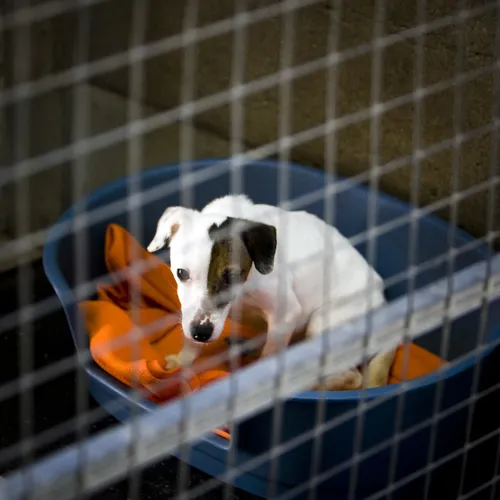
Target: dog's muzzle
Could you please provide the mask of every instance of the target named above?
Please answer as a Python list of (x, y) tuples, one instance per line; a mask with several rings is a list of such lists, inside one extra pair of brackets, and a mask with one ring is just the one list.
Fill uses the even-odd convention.
[(207, 314), (200, 314), (195, 317), (190, 326), (190, 334), (194, 341), (205, 343), (209, 342), (213, 334), (214, 330), (214, 326)]
[(212, 336), (214, 329), (214, 325), (211, 323), (206, 323), (204, 324), (191, 324), (190, 333), (191, 336), (195, 341), (204, 343), (209, 341)]

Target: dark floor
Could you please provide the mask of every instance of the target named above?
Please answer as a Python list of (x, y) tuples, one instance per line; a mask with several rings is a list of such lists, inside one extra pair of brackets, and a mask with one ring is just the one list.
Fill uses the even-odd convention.
[[(44, 432), (54, 429), (64, 422), (68, 422), (68, 431), (56, 438), (48, 438), (48, 444), (35, 451), (37, 457), (73, 442), (77, 439), (71, 420), (77, 413), (76, 382), (77, 372), (73, 370), (38, 387), (33, 394), (33, 405), (32, 418), (30, 422), (25, 421), (25, 425), (31, 425), (35, 435), (42, 436)], [(15, 468), (21, 463), (17, 454), (13, 458), (9, 452), (19, 441), (22, 430), (20, 419), (20, 399), (15, 397), (5, 400), (1, 388), (4, 384), (17, 379), (20, 372), (19, 341), (15, 331), (0, 332), (0, 475)], [(33, 339), (33, 362), (35, 371), (74, 354), (74, 348), (62, 310), (58, 311), (34, 322), (32, 331), (25, 333)], [(154, 500), (174, 497), (177, 487), (177, 478), (181, 462), (174, 458), (170, 458), (144, 471), (140, 476), (140, 500)], [(3, 316), (17, 309), (17, 281), (15, 273), (0, 274), (0, 331)], [(41, 264), (37, 263), (33, 268), (33, 301), (39, 301), (52, 295), (52, 289), (45, 277)], [(132, 487), (124, 481), (92, 496), (92, 500), (122, 500), (134, 498)], [(221, 498), (248, 500), (257, 498), (236, 490), (228, 492), (221, 486), (204, 495), (202, 499), (213, 500)], [(103, 413), (88, 428), (90, 434), (116, 424), (115, 419)], [(191, 488), (207, 480), (209, 476), (191, 468), (188, 475), (188, 484)], [(99, 410), (96, 403), (89, 397), (89, 409)]]
[[(23, 431), (31, 425), (34, 433), (41, 438), (45, 432), (71, 420), (76, 414), (76, 374), (74, 370), (39, 386), (33, 393), (33, 408), (27, 410), (32, 420), (21, 422), (19, 397), (5, 398), (5, 384), (18, 378), (20, 372), (19, 341), (20, 336), (14, 331), (3, 332), (2, 316), (17, 310), (16, 273), (0, 275), (0, 475), (20, 465), (17, 444)], [(27, 339), (33, 339), (33, 363), (36, 370), (72, 355), (74, 349), (64, 316), (60, 310), (34, 322), (32, 331), (23, 332)], [(141, 500), (152, 500), (173, 498), (177, 489), (177, 480), (180, 467), (178, 460), (171, 458), (141, 472), (139, 487)], [(466, 476), (466, 491), (470, 492), (495, 477), (494, 466), (499, 447), (497, 434), (470, 451)], [(474, 423), (474, 439), (491, 432), (500, 427), (499, 396), (498, 391), (478, 401)], [(449, 463), (441, 467), (436, 467), (433, 473), (429, 498), (454, 500), (459, 482), (455, 466)], [(92, 496), (92, 500), (127, 500), (135, 497), (133, 487), (127, 482), (122, 482)], [(47, 440), (47, 444), (34, 451), (37, 457), (73, 442), (77, 439), (73, 425), (68, 425), (67, 432)], [(52, 290), (45, 278), (41, 264), (37, 263), (33, 268), (33, 301), (39, 301), (51, 295)], [(228, 491), (222, 485), (199, 497), (208, 500), (223, 499), (248, 500), (256, 497), (237, 490)], [(500, 356), (497, 351), (485, 371), (485, 377), (490, 385), (500, 380)], [(91, 434), (115, 424), (114, 419), (102, 413), (88, 429)], [(190, 488), (207, 480), (208, 476), (191, 468), (187, 481)], [(493, 499), (491, 487), (486, 487), (477, 494), (467, 497), (473, 500)], [(423, 497), (410, 489), (404, 495), (405, 499)], [(89, 408), (99, 410), (90, 397)], [(500, 498), (500, 484), (494, 498)]]

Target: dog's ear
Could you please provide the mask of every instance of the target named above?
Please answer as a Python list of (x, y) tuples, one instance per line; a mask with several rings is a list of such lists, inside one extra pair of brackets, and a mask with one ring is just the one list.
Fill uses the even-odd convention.
[(159, 219), (154, 237), (147, 247), (148, 252), (155, 252), (161, 249), (166, 245), (169, 245), (171, 240), (185, 219), (194, 210), (176, 206), (167, 208)]
[(268, 224), (246, 221), (245, 227), (241, 233), (241, 237), (250, 257), (252, 260), (258, 272), (264, 275), (268, 274), (273, 271), (274, 261), (277, 245), (277, 232), (275, 227)]

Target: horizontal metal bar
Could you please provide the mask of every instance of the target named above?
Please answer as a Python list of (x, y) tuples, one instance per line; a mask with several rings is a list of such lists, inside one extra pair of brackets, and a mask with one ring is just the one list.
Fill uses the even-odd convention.
[[(234, 374), (233, 381), (222, 380), (189, 396), (183, 401), (175, 401), (133, 421), (105, 432), (82, 443), (76, 444), (29, 467), (6, 476), (0, 483), (0, 500), (20, 500), (25, 498), (29, 484), (29, 498), (40, 500), (69, 500), (82, 493), (82, 476), (84, 491), (92, 491), (122, 477), (135, 467), (143, 466), (172, 452), (182, 444), (199, 438), (226, 420), (228, 403), (232, 402), (235, 421), (271, 406), (275, 400), (276, 388), (274, 383), (278, 376), (282, 376), (279, 397), (285, 398), (314, 384), (322, 369), (320, 361), (325, 345), (321, 337), (295, 346), (285, 351), (280, 364), (276, 358), (265, 359)], [(368, 347), (368, 355), (398, 345), (405, 332), (413, 339), (440, 325), (445, 317), (458, 318), (480, 307), (484, 298), (490, 301), (500, 298), (500, 254), (492, 258), (489, 276), (487, 264), (484, 260), (457, 273), (452, 278), (452, 292), (449, 309), (444, 308), (450, 292), (448, 278), (444, 278), (416, 292), (411, 303), (408, 296), (402, 297), (373, 312), (371, 321), (373, 330)], [(340, 372), (359, 363), (364, 353), (362, 340), (366, 332), (366, 318), (360, 318), (325, 334), (327, 338), (327, 367), (334, 367), (331, 373)], [(409, 311), (413, 311), (408, 332), (405, 325)], [(130, 454), (131, 447), (135, 447), (136, 453)], [(237, 387), (237, 394), (232, 394), (233, 387)], [(488, 285), (484, 293), (485, 279)], [(185, 432), (180, 432), (181, 424)]]

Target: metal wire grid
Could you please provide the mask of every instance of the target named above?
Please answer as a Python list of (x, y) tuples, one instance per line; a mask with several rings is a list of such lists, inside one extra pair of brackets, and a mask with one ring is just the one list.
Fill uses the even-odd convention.
[[(20, 404), (21, 430), (21, 455), (24, 464), (29, 464), (32, 459), (32, 451), (29, 438), (33, 435), (32, 419), (33, 403), (33, 394), (27, 389), (21, 396)], [(30, 139), (28, 129), (22, 125), (29, 120), (29, 109), (26, 103), (19, 103), (15, 111), (15, 120), (16, 126), (13, 150), (14, 158), (23, 159), (27, 157), (27, 149), (26, 145)], [(19, 235), (29, 232), (29, 192), (25, 183), (16, 176), (15, 181), (16, 204), (15, 208), (16, 218), (16, 228)], [(29, 27), (19, 30), (14, 43), (14, 48), (22, 60), (14, 69), (14, 78), (23, 80), (29, 77), (30, 44)], [(17, 290), (19, 305), (22, 311), (30, 303), (33, 292), (31, 283), (33, 278), (29, 263), (20, 255), (18, 261), (18, 285)], [(30, 339), (34, 333), (29, 319), (19, 328), (19, 356), (22, 373), (30, 373), (33, 369), (32, 359), (33, 355)]]
[[(338, 53), (340, 25), (342, 10), (342, 0), (332, 3), (330, 13), (330, 29), (328, 34), (327, 53)], [(327, 81), (333, 83), (328, 87), (325, 101), (326, 107), (325, 117), (327, 121), (333, 120), (337, 114), (337, 100), (338, 74), (331, 65), (327, 71)], [(325, 138), (325, 171), (334, 177), (336, 173), (336, 134), (328, 134)], [(317, 477), (320, 467), (320, 460), (322, 449), (321, 434), (318, 430), (314, 439), (310, 473), (311, 478)], [(335, 226), (336, 220), (336, 212), (332, 197), (327, 195), (325, 187), (324, 206), (325, 223)], [(316, 429), (320, 429), (325, 424), (326, 414), (326, 405), (325, 394), (321, 392), (317, 401)], [(317, 497), (317, 488), (312, 483), (309, 488), (308, 499), (313, 500)], [(327, 342), (325, 337), (323, 341), (323, 355), (320, 360), (323, 367), (326, 363)], [(322, 284), (324, 293), (328, 293), (330, 284), (326, 278)], [(325, 258), (325, 275), (328, 275), (328, 260)]]
[[(0, 249), (0, 257), (19, 254), (20, 313), (0, 318), (0, 331), (16, 326), (23, 340), (20, 350), (22, 377), (17, 383), (0, 386), (0, 399), (19, 392), (22, 397), (23, 433), (21, 446), (26, 463), (31, 463), (33, 449), (41, 442), (48, 441), (76, 426), (80, 431), (78, 489), (68, 489), (64, 495), (81, 494), (105, 483), (116, 474), (129, 473), (132, 498), (140, 494), (139, 466), (184, 444), (221, 423), (222, 412), (209, 411), (217, 399), (230, 410), (229, 419), (240, 417), (267, 405), (276, 405), (272, 436), (279, 436), (281, 425), (280, 399), (322, 376), (334, 358), (346, 367), (365, 358), (368, 350), (408, 340), (442, 322), (447, 330), (452, 319), (472, 308), (482, 307), (482, 329), (486, 325), (487, 304), (499, 294), (499, 260), (493, 258), (495, 192), (498, 182), (498, 158), (500, 26), (498, 30), (494, 65), (467, 72), (463, 72), (463, 29), (458, 29), (456, 76), (422, 89), (424, 35), (440, 28), (464, 23), (473, 16), (500, 10), (500, 1), (468, 9), (463, 1), (455, 14), (425, 23), (425, 2), (419, 2), (416, 26), (393, 35), (382, 35), (386, 1), (378, 1), (373, 42), (338, 53), (335, 29), (342, 16), (342, 1), (332, 1), (329, 52), (324, 58), (298, 66), (293, 65), (294, 16), (297, 10), (317, 2), (309, 0), (284, 1), (249, 12), (245, 0), (237, 1), (234, 17), (203, 28), (196, 28), (197, 0), (188, 1), (183, 33), (145, 46), (144, 25), (148, 2), (135, 1), (131, 50), (93, 63), (86, 62), (88, 39), (88, 7), (106, 0), (82, 1), (71, 3), (54, 1), (32, 7), (28, 1), (2, 20), (0, 30), (17, 28), (16, 65), (20, 80), (26, 80), (29, 58), (29, 25), (37, 20), (46, 19), (71, 9), (78, 9), (78, 43), (74, 65), (69, 71), (17, 85), (0, 93), (2, 105), (16, 104), (17, 138), (13, 164), (0, 172), (0, 187), (17, 181), (16, 203), (18, 237)], [(456, 224), (458, 203), (474, 193), (488, 191), (488, 231), (484, 241), (490, 246), (490, 255), (485, 264), (465, 273), (454, 274), (454, 259), (481, 241), (456, 250), (451, 243), (449, 253), (391, 279), (395, 282), (410, 279), (407, 302), (398, 309), (393, 305), (342, 330), (360, 341), (349, 346), (325, 337), (309, 347), (310, 363), (305, 368), (294, 351), (283, 353), (275, 365), (273, 360), (264, 361), (260, 369), (269, 375), (270, 385), (258, 385), (258, 394), (248, 397), (253, 387), (245, 379), (238, 377), (158, 411), (155, 415), (134, 419), (131, 424), (86, 443), (83, 421), (88, 422), (102, 415), (102, 410), (88, 412), (82, 378), (78, 377), (78, 418), (35, 438), (29, 425), (33, 387), (90, 360), (90, 355), (82, 348), (76, 357), (67, 358), (33, 376), (30, 331), (33, 320), (59, 307), (55, 298), (33, 305), (30, 284), (30, 264), (24, 261), (22, 251), (45, 240), (46, 230), (29, 233), (29, 195), (22, 180), (69, 159), (72, 163), (73, 199), (79, 199), (87, 154), (125, 139), (129, 142), (129, 198), (91, 213), (81, 204), (73, 225), (60, 228), (60, 234), (75, 231), (83, 244), (87, 227), (113, 213), (128, 211), (133, 234), (142, 233), (137, 207), (181, 188), (184, 204), (192, 201), (192, 187), (231, 168), (233, 189), (240, 190), (242, 181), (239, 168), (246, 159), (279, 154), (282, 165), (280, 199), (287, 208), (298, 208), (314, 200), (324, 200), (327, 222), (335, 223), (332, 201), (336, 194), (359, 182), (369, 181), (372, 188), (368, 231), (352, 239), (354, 244), (368, 240), (369, 262), (373, 262), (376, 238), (400, 225), (411, 224), (410, 262), (414, 262), (418, 219), (448, 205), (452, 208), (452, 229)], [(336, 133), (343, 127), (369, 119), (372, 127), (371, 169), (347, 181), (329, 184), (326, 188), (289, 201), (287, 167), (290, 150), (295, 145), (326, 136), (326, 171), (335, 173)], [(419, 165), (425, 158), (449, 148), (454, 150), (453, 195), (381, 227), (373, 218), (380, 176), (409, 164), (413, 165), (412, 202), (418, 207)], [(28, 98), (68, 84), (74, 85), (74, 119), (72, 144), (38, 157), (26, 159), (27, 127), (20, 126), (27, 121)], [(113, 131), (84, 139), (87, 125), (85, 83), (95, 76), (123, 66), (130, 66), (131, 96), (128, 124)], [(139, 191), (135, 175), (140, 169), (144, 133), (181, 119), (181, 159), (186, 166), (180, 181), (156, 187), (145, 193)], [(143, 63), (153, 56), (181, 48), (184, 52), (184, 80), (180, 107), (146, 118), (141, 117)], [(190, 125), (197, 114), (229, 102), (232, 107), (232, 156), (230, 164), (224, 161), (200, 175), (189, 171), (193, 148)], [(283, 46), (280, 72), (245, 84), (242, 79), (246, 27), (273, 16), (282, 16), (286, 34)], [(194, 49), (199, 41), (226, 32), (234, 32), (233, 76), (229, 90), (195, 101), (193, 88), (196, 77)], [(291, 136), (289, 128), (291, 81), (326, 67), (330, 85), (326, 123)], [(243, 100), (254, 92), (278, 86), (281, 92), (280, 139), (244, 153)], [(336, 116), (336, 69), (340, 63), (366, 53), (373, 53), (372, 99), (369, 108), (340, 118)], [(398, 41), (415, 38), (417, 50), (414, 92), (381, 103), (380, 87), (383, 50)], [(381, 165), (378, 157), (380, 118), (383, 113), (409, 103), (415, 104), (414, 154)], [(423, 150), (421, 144), (422, 100), (452, 86), (455, 90), (454, 137)], [(461, 132), (461, 88), (464, 83), (490, 73), (495, 75), (495, 97), (491, 123), (476, 130)], [(492, 135), (491, 174), (489, 180), (466, 190), (459, 187), (460, 147), (468, 140), (488, 133)], [(424, 296), (413, 289), (417, 273), (441, 260), (449, 265), (448, 281), (441, 283), (441, 302), (428, 304)], [(106, 469), (95, 458), (90, 444), (112, 442), (113, 436), (133, 454), (126, 467), (120, 459)], [(325, 477), (316, 474), (322, 433), (340, 422), (325, 422), (321, 397), (319, 401), (311, 482), (300, 486), (316, 499), (316, 487)], [(198, 498), (216, 485), (215, 479), (189, 491), (186, 468), (181, 468), (178, 489), (181, 498)], [(77, 258), (77, 287), (73, 292), (78, 300), (95, 287), (97, 281), (89, 281), (84, 259)], [(271, 456), (275, 458), (310, 436), (306, 434), (282, 446), (276, 440)], [(469, 433), (466, 452), (479, 443), (469, 437), (474, 403), (483, 396), (477, 388), (469, 403)], [(364, 455), (359, 453), (341, 467), (351, 469), (351, 499), (356, 482), (356, 466)], [(383, 444), (393, 448), (392, 478), (397, 461), (397, 444), (404, 436), (396, 425), (393, 441)], [(235, 468), (231, 456), (224, 479), (230, 480), (255, 463)], [(62, 491), (54, 483), (36, 492), (39, 498)], [(440, 410), (437, 395), (433, 420), (434, 427), (447, 413)], [(362, 402), (358, 410), (360, 415), (381, 401)], [(436, 466), (431, 445), (427, 475)], [(8, 496), (17, 476), (2, 484)], [(41, 481), (36, 473), (18, 476), (25, 480)], [(356, 439), (358, 450), (364, 421), (361, 417)], [(473, 355), (477, 358), (485, 349), (479, 344)], [(389, 494), (401, 485), (391, 480)], [(16, 453), (15, 448), (0, 453), (0, 457)], [(461, 498), (467, 498), (476, 492), (464, 493), (461, 483)], [(269, 497), (275, 497), (274, 484), (271, 480)], [(223, 496), (230, 498), (232, 488), (228, 485)], [(398, 410), (398, 422), (404, 402), (401, 398)], [(199, 408), (204, 408), (204, 421), (200, 420)], [(133, 332), (122, 342), (133, 342)], [(279, 498), (290, 498), (295, 492), (289, 492)], [(445, 334), (442, 348), (448, 348)], [(491, 497), (495, 498), (495, 477)], [(268, 457), (257, 457), (254, 461), (263, 461)], [(115, 456), (123, 450), (118, 445)], [(215, 398), (207, 405), (209, 395)], [(405, 383), (397, 391), (405, 391)], [(134, 271), (141, 272), (140, 263)]]
[[(136, 446), (137, 466), (145, 464), (178, 447), (182, 439), (189, 441), (208, 431), (224, 419), (227, 401), (233, 396), (230, 383), (225, 380), (187, 398), (184, 402), (176, 402), (136, 421), (79, 444), (26, 472), (22, 471), (10, 478), (10, 482), (2, 483), (4, 498), (22, 498), (19, 491), (24, 491), (26, 473), (36, 479), (38, 486), (35, 498), (47, 498), (56, 494), (62, 498), (72, 498), (75, 494), (75, 470), (84, 470), (86, 489), (103, 486), (112, 479), (129, 473), (131, 465), (128, 459), (128, 451), (131, 445)], [(494, 258), (491, 263), (491, 278), (486, 275), (487, 267), (485, 263), (476, 264), (471, 272), (467, 270), (457, 273), (453, 281), (454, 297), (446, 314), (451, 317), (457, 317), (479, 306), (484, 297), (490, 300), (500, 295), (500, 259)], [(275, 388), (271, 382), (278, 372), (275, 360), (270, 359), (248, 369), (248, 377), (236, 375), (239, 391), (236, 397), (233, 417), (237, 420), (241, 416), (273, 404)], [(285, 354), (285, 362), (288, 369), (284, 373), (281, 398), (316, 380), (322, 371), (319, 361), (322, 354), (322, 342), (320, 338), (312, 345), (308, 345), (305, 353), (292, 349)], [(432, 296), (427, 290), (416, 292), (410, 334), (412, 338), (442, 323), (442, 310), (448, 298), (446, 279), (432, 286)], [(350, 366), (353, 360), (362, 360), (362, 342), (365, 331), (364, 321), (360, 320), (355, 324), (342, 327), (343, 333), (330, 340), (327, 358), (328, 367), (334, 361), (340, 369)], [(405, 318), (409, 310), (407, 300), (403, 300), (374, 315), (373, 349), (394, 345), (405, 330)], [(306, 433), (278, 447), (273, 453), (280, 454), (306, 441), (316, 432), (322, 432), (352, 417), (356, 412), (347, 413), (312, 432)], [(221, 479), (232, 479), (268, 459), (265, 454), (225, 473)], [(489, 394), (499, 387), (495, 386), (481, 394), (476, 393), (471, 400), (455, 406), (440, 414), (441, 419), (460, 408)], [(380, 447), (376, 447), (328, 472), (334, 474), (363, 458), (377, 452)], [(403, 390), (412, 382), (406, 382), (396, 389), (395, 394), (370, 401), (366, 406), (367, 411)], [(217, 483), (216, 479), (188, 492), (195, 498), (210, 490)], [(46, 483), (43, 478), (56, 463), (62, 468), (61, 475)], [(421, 474), (428, 473), (434, 467), (455, 457), (458, 451), (431, 464)], [(430, 422), (423, 422), (404, 434), (395, 435), (395, 442), (418, 430)], [(468, 451), (491, 436), (485, 436), (468, 444)], [(78, 453), (82, 447), (84, 452), (80, 457), (81, 462), (75, 462), (74, 452)], [(411, 477), (392, 484), (393, 489), (409, 481)], [(316, 484), (324, 480), (326, 473), (312, 480)], [(481, 346), (472, 355), (483, 353), (487, 346)], [(302, 354), (306, 354), (312, 364), (304, 364)], [(488, 293), (482, 293), (486, 281)], [(184, 435), (178, 433), (181, 428), (187, 430)], [(355, 345), (350, 341), (354, 338), (358, 340)], [(185, 404), (190, 410), (184, 414)], [(286, 493), (283, 498), (288, 498), (292, 493)], [(307, 483), (300, 488), (308, 489)], [(393, 442), (382, 445), (390, 447)], [(141, 439), (133, 440), (138, 434)]]

